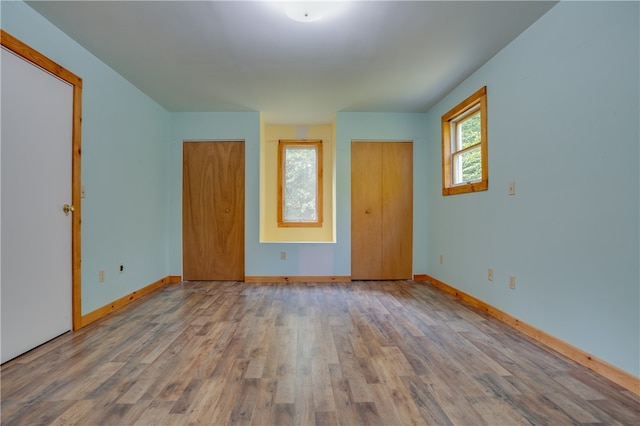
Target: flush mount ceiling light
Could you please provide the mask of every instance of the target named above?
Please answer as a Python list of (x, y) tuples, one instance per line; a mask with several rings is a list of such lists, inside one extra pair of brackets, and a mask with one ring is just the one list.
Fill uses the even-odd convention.
[(294, 21), (307, 23), (314, 22), (334, 16), (342, 11), (346, 5), (346, 1), (334, 1), (330, 0), (318, 1), (311, 1), (300, 0), (296, 1), (279, 2), (286, 15)]

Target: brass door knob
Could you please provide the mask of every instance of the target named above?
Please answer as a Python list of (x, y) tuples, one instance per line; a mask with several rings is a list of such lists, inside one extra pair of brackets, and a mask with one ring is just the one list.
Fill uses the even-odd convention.
[(62, 208), (62, 209), (66, 216), (68, 216), (70, 212), (72, 212), (75, 210), (73, 205), (65, 204), (64, 204)]
[(365, 212), (365, 214), (370, 214), (371, 212), (371, 210), (370, 209), (366, 209)]

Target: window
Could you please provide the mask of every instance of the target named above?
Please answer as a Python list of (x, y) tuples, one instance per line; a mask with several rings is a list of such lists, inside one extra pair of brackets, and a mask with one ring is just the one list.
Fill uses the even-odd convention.
[(486, 86), (485, 86), (444, 115), (442, 117), (443, 195), (450, 195), (471, 192), (488, 190), (487, 133), (487, 119)]
[(322, 164), (322, 140), (306, 140), (286, 141), (280, 140), (278, 146), (278, 227), (322, 227), (322, 183), (323, 179)]

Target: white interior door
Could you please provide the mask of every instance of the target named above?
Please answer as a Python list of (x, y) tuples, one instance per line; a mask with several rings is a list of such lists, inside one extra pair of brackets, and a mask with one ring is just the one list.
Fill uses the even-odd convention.
[(0, 146), (1, 168), (1, 263), (0, 286), (1, 310), (1, 363), (9, 360), (71, 329), (72, 325), (72, 218), (63, 212), (63, 205), (71, 202), (73, 86), (3, 48), (1, 59), (1, 142)]

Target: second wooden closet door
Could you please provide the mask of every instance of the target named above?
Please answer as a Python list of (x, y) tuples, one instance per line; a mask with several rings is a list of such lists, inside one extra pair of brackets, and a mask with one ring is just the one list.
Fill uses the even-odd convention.
[(352, 142), (351, 164), (351, 190), (352, 216), (351, 225), (351, 276), (353, 280), (372, 279), (410, 279), (412, 274), (413, 195), (412, 142)]

